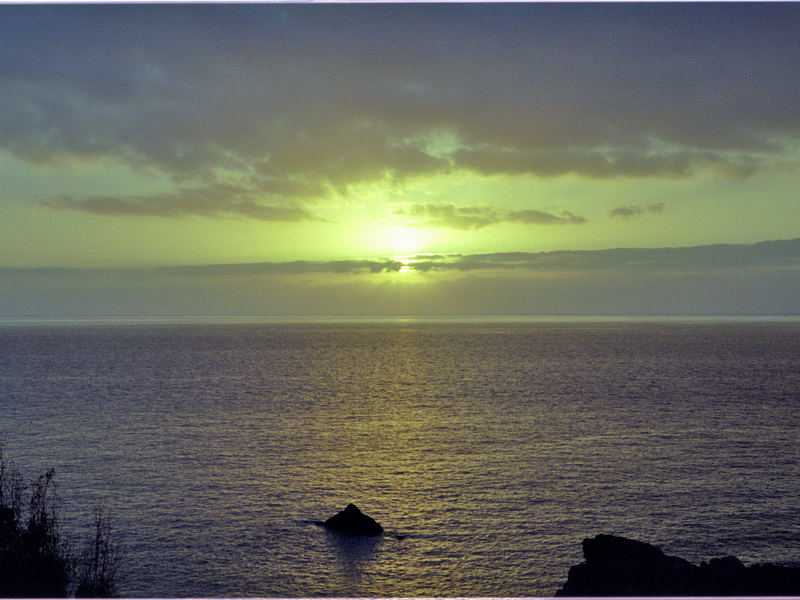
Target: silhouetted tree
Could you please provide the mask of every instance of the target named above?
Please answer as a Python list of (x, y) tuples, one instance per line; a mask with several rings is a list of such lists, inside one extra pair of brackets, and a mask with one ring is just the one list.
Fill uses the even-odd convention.
[(87, 538), (76, 565), (77, 579), (76, 597), (117, 597), (116, 576), (120, 558), (120, 551), (119, 544), (112, 535), (111, 523), (106, 510), (97, 506), (94, 511), (94, 530)]
[(88, 537), (78, 558), (72, 556), (68, 543), (60, 536), (59, 521), (61, 505), (56, 489), (54, 469), (49, 469), (32, 481), (29, 489), (15, 463), (5, 457), (4, 440), (0, 436), (0, 597), (66, 597), (74, 587), (76, 595), (84, 597), (110, 597), (116, 595), (115, 577), (119, 560), (119, 546), (111, 534), (111, 525), (105, 510), (96, 508), (94, 533)]

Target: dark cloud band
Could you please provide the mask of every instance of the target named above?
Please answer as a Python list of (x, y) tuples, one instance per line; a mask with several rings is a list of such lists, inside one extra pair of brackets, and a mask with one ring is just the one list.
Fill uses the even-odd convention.
[[(139, 170), (157, 170), (182, 184), (209, 185), (222, 182), (221, 172), (236, 172), (249, 188), (294, 202), (366, 181), (444, 174), (459, 170), (488, 175), (666, 178), (689, 177), (703, 168), (725, 177), (744, 177), (776, 164), (797, 172), (796, 144), (800, 136), (800, 81), (796, 51), (800, 6), (793, 3), (572, 5), (524, 3), (501, 6), (463, 5), (218, 5), (18, 6), (4, 7), (0, 27), (0, 147), (30, 162), (113, 160)], [(155, 214), (172, 212), (167, 202), (108, 198), (52, 202), (63, 207)], [(236, 207), (222, 201), (204, 214), (239, 213), (267, 219), (283, 214), (247, 201)], [(490, 217), (461, 215), (461, 227), (480, 227)]]
[(22, 269), (0, 268), (0, 275), (7, 277), (26, 277), (35, 275), (60, 276), (74, 278), (117, 274), (127, 277), (158, 276), (171, 277), (175, 276), (207, 278), (228, 277), (255, 277), (269, 275), (344, 274), (373, 274), (406, 271), (430, 273), (494, 271), (507, 270), (511, 271), (594, 272), (617, 271), (634, 272), (715, 270), (760, 268), (761, 269), (800, 269), (800, 238), (788, 240), (768, 241), (755, 244), (726, 244), (690, 247), (666, 248), (624, 248), (590, 251), (561, 251), (536, 253), (514, 252), (461, 255), (415, 255), (401, 260), (393, 258), (340, 260), (332, 261), (299, 261), (164, 267), (145, 269)]
[(449, 203), (444, 204), (412, 204), (404, 208), (399, 208), (394, 211), (394, 215), (406, 219), (408, 223), (415, 226), (440, 227), (465, 230), (478, 229), (491, 225), (504, 222), (531, 225), (561, 225), (586, 223), (586, 219), (575, 215), (567, 211), (556, 214), (535, 210), (525, 210), (507, 211), (489, 206), (472, 206), (460, 207)]
[(162, 194), (150, 196), (95, 196), (83, 198), (77, 198), (69, 196), (54, 196), (41, 201), (42, 206), (59, 210), (70, 210), (110, 216), (180, 217), (193, 215), (210, 217), (219, 216), (237, 216), (266, 221), (297, 221), (324, 220), (313, 215), (303, 208), (296, 206), (271, 205), (258, 202), (250, 191), (234, 186), (217, 184), (203, 188), (185, 188), (174, 194)]
[(621, 206), (613, 209), (608, 212), (608, 216), (613, 219), (617, 219), (627, 221), (634, 217), (638, 217), (649, 214), (658, 214), (662, 213), (665, 207), (664, 203), (655, 203), (644, 206), (634, 205)]

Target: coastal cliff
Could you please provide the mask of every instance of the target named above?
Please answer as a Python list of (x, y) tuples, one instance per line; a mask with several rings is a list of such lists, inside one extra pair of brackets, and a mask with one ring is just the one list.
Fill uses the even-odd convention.
[(752, 596), (800, 596), (800, 568), (768, 564), (744, 565), (734, 556), (713, 559), (696, 566), (680, 557), (669, 556), (656, 546), (627, 538), (604, 534), (582, 540), (585, 562), (570, 568), (567, 581), (556, 593), (557, 597), (578, 596)]

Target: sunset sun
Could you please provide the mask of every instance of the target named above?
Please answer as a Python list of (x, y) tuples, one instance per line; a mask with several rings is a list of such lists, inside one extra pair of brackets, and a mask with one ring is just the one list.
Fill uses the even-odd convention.
[(373, 243), (377, 251), (376, 255), (382, 255), (404, 257), (425, 252), (434, 237), (434, 232), (426, 228), (403, 225), (385, 225), (376, 227), (373, 233)]

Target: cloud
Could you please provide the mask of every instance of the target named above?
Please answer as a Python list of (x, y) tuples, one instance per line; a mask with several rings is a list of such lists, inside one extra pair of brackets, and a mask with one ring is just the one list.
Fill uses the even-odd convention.
[(487, 206), (471, 206), (461, 207), (448, 203), (439, 204), (412, 204), (405, 208), (399, 208), (394, 211), (395, 216), (406, 217), (411, 225), (431, 227), (441, 227), (466, 230), (477, 229), (503, 222), (537, 225), (554, 225), (577, 224), (583, 223), (587, 220), (564, 210), (559, 215), (536, 210), (523, 210), (509, 211)]
[(402, 258), (351, 259), (328, 261), (297, 261), (155, 267), (138, 269), (0, 268), (0, 275), (7, 277), (26, 277), (32, 274), (58, 275), (68, 278), (92, 278), (106, 276), (122, 276), (129, 278), (157, 276), (168, 277), (212, 278), (272, 276), (382, 274), (415, 271), (423, 273), (470, 272), (591, 272), (600, 273), (609, 272), (702, 271), (758, 268), (763, 269), (800, 269), (800, 238), (787, 240), (769, 241), (752, 244), (729, 244), (668, 248), (617, 248), (590, 251), (512, 252), (473, 254), (422, 254)]
[(613, 209), (608, 212), (608, 216), (613, 219), (618, 219), (627, 221), (634, 217), (638, 217), (648, 214), (658, 214), (662, 213), (665, 207), (664, 203), (655, 203), (644, 206), (638, 206), (634, 205), (622, 206)]
[[(464, 271), (499, 270), (561, 271), (674, 271), (752, 268), (797, 268), (800, 264), (800, 238), (790, 240), (770, 241), (753, 244), (724, 244), (690, 247), (666, 248), (624, 248), (590, 251), (562, 251), (533, 253), (521, 252), (460, 255), (450, 257), (420, 258), (421, 270)], [(416, 268), (416, 264), (411, 263), (410, 268)]]
[(557, 215), (536, 210), (518, 210), (507, 212), (507, 221), (515, 223), (544, 225), (565, 224), (581, 224), (586, 222), (585, 218), (575, 215), (568, 211), (563, 211)]
[[(165, 174), (181, 185), (211, 185), (224, 181), (223, 173), (234, 171), (251, 187), (291, 203), (363, 182), (466, 171), (487, 175), (684, 178), (706, 169), (723, 177), (745, 177), (776, 164), (799, 171), (795, 149), (800, 133), (800, 80), (797, 76), (796, 33), (800, 25), (800, 7), (791, 3), (608, 5), (511, 4), (503, 5), (334, 5), (330, 6), (251, 4), (212, 5), (6, 6), (0, 28), (0, 147), (36, 164), (110, 160), (141, 171)], [(479, 226), (492, 215), (463, 215), (463, 226)], [(151, 202), (122, 203), (132, 211)], [(451, 142), (437, 145), (443, 135)]]
[(160, 194), (149, 196), (93, 196), (82, 198), (67, 196), (57, 196), (48, 198), (41, 201), (42, 206), (59, 210), (72, 210), (95, 214), (118, 216), (156, 216), (165, 217), (200, 216), (237, 216), (266, 221), (293, 221), (322, 220), (299, 206), (280, 206), (264, 204), (255, 199), (253, 192), (240, 187), (224, 184), (214, 184), (203, 188), (184, 188), (175, 193)]
[(466, 230), (471, 229), (478, 229), (501, 221), (500, 210), (490, 207), (457, 207), (453, 204), (412, 204), (408, 207), (396, 209), (393, 214), (408, 218), (410, 223), (418, 226), (443, 227)]
[(380, 259), (358, 259), (327, 261), (304, 261), (272, 262), (240, 264), (207, 265), (172, 267), (162, 267), (151, 269), (152, 271), (170, 275), (181, 275), (197, 277), (216, 276), (220, 275), (229, 276), (290, 275), (319, 274), (346, 274), (394, 272), (399, 272), (405, 263), (393, 259), (382, 258)]
[(485, 175), (504, 174), (516, 175), (525, 174), (540, 176), (556, 176), (571, 173), (597, 178), (629, 176), (638, 177), (685, 177), (691, 173), (695, 163), (692, 159), (692, 153), (676, 152), (665, 154), (647, 155), (643, 154), (644, 149), (637, 152), (629, 149), (599, 150), (594, 148), (533, 150), (522, 148), (499, 147), (485, 144), (478, 147), (461, 149), (454, 154), (455, 164)]
[(743, 156), (723, 151), (701, 151), (689, 148), (666, 150), (655, 141), (643, 141), (626, 147), (611, 148), (587, 145), (583, 147), (536, 149), (500, 146), (485, 143), (472, 147), (462, 147), (451, 154), (454, 168), (459, 167), (485, 175), (528, 175), (544, 177), (554, 177), (569, 174), (598, 179), (625, 177), (630, 178), (665, 178), (672, 179), (685, 178), (705, 169), (723, 178), (741, 180), (769, 167), (774, 167), (776, 163), (750, 155)]
[[(797, 314), (796, 291), (800, 283), (800, 239), (745, 245), (725, 245), (688, 248), (620, 249), (587, 252), (499, 253), (468, 255), (421, 255), (401, 261), (390, 259), (327, 261), (305, 261), (128, 269), (0, 269), (0, 317), (46, 316), (199, 315), (470, 315), (504, 314), (508, 315), (753, 314)], [(408, 277), (407, 270), (418, 270), (418, 277)]]
[(337, 123), (316, 124), (297, 127), (285, 136), (270, 152), (268, 158), (258, 164), (258, 174), (277, 180), (287, 177), (292, 177), (330, 186), (345, 193), (348, 184), (385, 179), (397, 182), (411, 176), (440, 173), (448, 169), (451, 163), (447, 158), (433, 155), (426, 149), (426, 139), (408, 139), (390, 130), (382, 123), (355, 118), (351, 120), (345, 119)]

